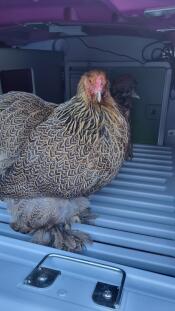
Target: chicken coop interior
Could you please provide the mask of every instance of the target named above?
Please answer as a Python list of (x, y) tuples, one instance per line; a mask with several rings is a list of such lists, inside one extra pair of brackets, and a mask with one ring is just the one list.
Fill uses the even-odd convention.
[[(167, 248), (167, 237), (170, 244), (175, 231), (173, 225), (175, 221), (173, 211), (174, 194), (170, 195), (170, 189), (166, 185), (174, 181), (174, 151), (173, 146), (174, 142), (173, 135), (168, 135), (174, 130), (174, 107), (175, 99), (170, 97), (170, 90), (173, 94), (172, 84), (173, 68), (167, 60), (149, 60), (142, 64), (140, 59), (144, 48), (149, 56), (158, 45), (152, 44), (155, 40), (136, 37), (120, 36), (104, 36), (100, 37), (90, 37), (81, 39), (86, 43), (87, 47), (77, 38), (60, 39), (55, 42), (53, 51), (53, 42), (32, 43), (22, 48), (1, 48), (0, 53), (1, 83), (1, 93), (16, 90), (33, 92), (45, 100), (59, 104), (75, 95), (78, 82), (83, 73), (93, 68), (100, 68), (107, 72), (110, 81), (123, 74), (132, 74), (137, 82), (137, 92), (140, 98), (134, 99), (132, 115), (132, 125), (134, 148), (134, 159), (125, 162), (115, 180), (98, 194), (93, 195), (92, 205), (95, 212), (100, 213), (100, 217), (96, 221), (96, 226), (85, 226), (87, 231), (93, 234), (99, 248), (104, 247), (103, 252), (110, 258), (109, 251), (105, 252), (105, 248), (109, 248), (112, 253), (111, 258), (120, 254), (122, 262), (128, 247), (127, 234), (129, 238), (131, 231), (133, 237), (139, 240), (140, 247), (137, 251), (135, 246), (126, 254), (132, 257), (137, 253), (137, 263), (139, 260), (138, 253), (145, 258), (143, 265), (145, 269), (147, 263), (146, 256), (150, 257), (159, 271), (170, 269), (169, 265), (172, 261), (171, 269), (174, 276), (174, 259), (169, 257), (167, 262), (168, 266), (162, 269), (162, 262), (154, 258), (161, 258), (164, 265), (165, 257), (160, 257), (159, 252), (163, 252), (161, 242)], [(160, 249), (157, 254), (151, 254), (151, 249), (158, 245), (156, 240), (160, 241)], [(107, 51), (117, 51), (121, 56), (119, 61), (117, 56), (104, 51), (108, 46)], [(145, 255), (146, 247), (149, 242), (148, 251)], [(127, 56), (135, 59), (130, 61)], [(170, 256), (175, 253), (172, 249)], [(149, 51), (144, 47), (148, 46)], [(153, 242), (155, 238), (155, 246)]]
[[(173, 117), (174, 109), (173, 94), (170, 98), (170, 90), (173, 93), (172, 85), (172, 66), (166, 59), (159, 57), (155, 60), (151, 55), (156, 55), (157, 51), (161, 51), (160, 43), (154, 44), (155, 40), (124, 36), (99, 36), (101, 37), (75, 38), (61, 39), (54, 42), (35, 43), (29, 44), (21, 49), (12, 49), (4, 48), (0, 50), (1, 56), (1, 89), (4, 93), (11, 90), (21, 90), (35, 93), (46, 100), (60, 103), (75, 95), (78, 82), (82, 74), (87, 71), (94, 68), (102, 68), (107, 74), (111, 83), (115, 79), (121, 75), (126, 74), (131, 74), (137, 83), (137, 92), (140, 98), (134, 100), (131, 118), (132, 118), (132, 138), (134, 143), (156, 145), (172, 145), (175, 143), (173, 135), (174, 123)], [(145, 61), (141, 60), (143, 56), (148, 60)], [(162, 49), (163, 54), (163, 48), (171, 49), (165, 45)], [(106, 43), (108, 47), (106, 51)], [(134, 46), (132, 43), (134, 39)]]
[[(6, 22), (5, 7), (0, 3), (0, 95), (13, 91), (19, 91), (33, 93), (46, 101), (58, 105), (69, 100), (76, 95), (78, 83), (83, 74), (93, 69), (101, 70), (106, 73), (110, 84), (110, 92), (114, 91), (113, 86), (114, 81), (122, 76), (128, 75), (132, 77), (135, 82), (134, 92), (138, 95), (132, 97), (132, 106), (130, 110), (131, 138), (133, 146), (131, 158), (125, 159), (117, 175), (100, 190), (90, 195), (90, 208), (95, 217), (87, 223), (76, 223), (72, 225), (73, 229), (82, 231), (90, 236), (93, 242), (84, 246), (81, 254), (90, 260), (103, 260), (111, 264), (116, 264), (122, 267), (131, 277), (138, 291), (142, 289), (139, 280), (145, 281), (146, 277), (150, 278), (153, 282), (140, 299), (132, 297), (133, 309), (120, 309), (141, 311), (143, 299), (148, 295), (147, 306), (152, 310), (169, 311), (174, 310), (173, 293), (175, 284), (171, 286), (171, 281), (175, 275), (175, 125), (175, 7), (174, 1), (168, 0), (165, 4), (172, 9), (169, 15), (154, 13), (154, 1), (143, 1), (145, 11), (144, 16), (130, 15), (122, 15), (118, 18), (117, 13), (113, 14), (113, 21), (108, 24), (108, 15), (114, 4), (120, 1), (90, 1), (92, 10), (88, 11), (87, 3), (81, 17), (82, 22), (77, 22), (76, 18), (80, 15), (79, 1), (66, 1), (67, 5), (63, 15), (74, 19), (67, 22), (60, 18), (59, 22), (50, 22), (50, 15), (41, 22), (39, 18), (24, 22), (20, 17), (17, 24), (10, 26)], [(36, 258), (35, 262), (47, 253), (60, 252), (49, 246), (40, 245), (39, 252), (37, 249), (38, 245), (31, 242), (31, 235), (15, 231), (9, 226), (10, 216), (7, 210), (7, 204), (3, 199), (0, 203), (0, 246), (6, 255), (12, 246), (15, 257), (15, 244), (23, 261)], [(168, 306), (162, 305), (156, 295), (158, 288), (163, 298), (170, 299)], [(168, 280), (169, 287), (163, 287), (163, 281), (158, 280), (155, 287), (154, 278), (156, 274)], [(39, 2), (34, 1), (36, 17), (39, 9)], [(95, 9), (95, 5), (99, 6), (102, 22)], [(28, 6), (28, 13), (23, 12), (23, 20), (28, 15), (32, 7)], [(56, 1), (60, 3), (60, 10), (63, 10), (63, 1)], [(158, 1), (160, 6), (164, 1)], [(86, 310), (76, 308), (71, 310)], [(68, 2), (73, 3), (70, 7)]]

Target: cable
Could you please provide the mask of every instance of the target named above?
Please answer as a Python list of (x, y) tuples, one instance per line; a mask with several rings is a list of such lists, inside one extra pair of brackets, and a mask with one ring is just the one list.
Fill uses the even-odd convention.
[[(144, 62), (148, 62), (149, 61), (153, 59), (149, 59), (144, 56), (146, 55), (144, 55), (147, 48), (152, 46), (153, 45), (154, 45), (158, 43), (163, 43), (163, 41), (157, 40), (155, 41), (154, 41), (150, 43), (147, 44), (147, 46), (146, 44), (142, 50), (142, 58)], [(152, 50), (152, 56), (154, 52)]]
[[(151, 53), (151, 57), (150, 57), (152, 61), (155, 61), (159, 58), (160, 59), (163, 52), (163, 49), (161, 48), (156, 47), (158, 48), (154, 48)], [(158, 54), (158, 51), (160, 56), (156, 55)]]
[[(138, 62), (138, 63), (143, 65), (145, 63), (141, 61), (136, 58), (133, 57), (125, 54), (120, 54), (120, 53), (109, 50), (98, 48), (99, 47), (89, 46), (82, 38), (78, 37), (76, 38), (78, 39), (83, 43), (86, 48), (96, 50), (104, 53), (108, 53), (113, 55), (121, 57), (125, 57), (131, 60), (131, 61)], [(123, 61), (119, 60), (122, 62), (126, 62), (127, 61)]]
[[(132, 61), (136, 62), (142, 65), (149, 61), (153, 61), (157, 58), (154, 57), (156, 51), (160, 50), (160, 52), (163, 52), (163, 48), (155, 48), (153, 51), (152, 49), (151, 58), (149, 58), (149, 59), (144, 56), (145, 50), (149, 47), (157, 43), (163, 43), (162, 41), (158, 40), (157, 40), (146, 45), (145, 46), (142, 50), (142, 57), (143, 61), (141, 61), (138, 59), (134, 57), (130, 56), (126, 54), (122, 54), (114, 51), (104, 49), (93, 46), (89, 46), (81, 37), (76, 36), (66, 36), (66, 38), (72, 38), (72, 37), (77, 39), (83, 43), (83, 44), (86, 48), (95, 50), (100, 52), (105, 53), (111, 54), (116, 56), (128, 58), (131, 62)], [(61, 37), (54, 40), (53, 39), (52, 46), (52, 50), (55, 50), (56, 43), (59, 39), (63, 38), (62, 35)], [(127, 62), (127, 60), (120, 60), (120, 62)]]

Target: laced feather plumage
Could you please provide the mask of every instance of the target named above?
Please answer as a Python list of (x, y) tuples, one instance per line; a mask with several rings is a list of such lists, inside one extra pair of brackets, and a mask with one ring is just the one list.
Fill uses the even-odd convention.
[[(109, 92), (108, 81), (104, 72), (100, 71), (90, 71), (81, 77), (76, 96), (55, 108), (54, 104), (42, 103), (42, 107), (50, 110), (44, 120), (39, 120), (26, 136), (22, 145), (18, 146), (18, 153), (16, 154), (16, 148), (11, 141), (11, 154), (12, 164), (5, 171), (0, 180), (0, 196), (9, 200), (14, 199), (10, 209), (13, 216), (13, 228), (22, 232), (33, 232), (35, 236), (34, 241), (40, 243), (73, 250), (81, 249), (83, 242), (87, 237), (74, 232), (68, 226), (72, 223), (72, 219), (81, 221), (90, 216), (87, 212), (87, 201), (82, 201), (82, 196), (86, 196), (98, 190), (112, 179), (117, 173), (124, 160), (128, 142), (128, 130), (127, 123)], [(8, 128), (12, 122), (14, 130), (19, 128), (24, 120), (9, 118)], [(65, 207), (68, 211), (66, 218), (62, 217)], [(10, 105), (19, 111), (22, 107), (21, 101), (21, 107), (15, 108), (15, 103)], [(9, 113), (8, 108), (2, 112)], [(42, 207), (44, 214), (42, 218), (41, 214)], [(98, 102), (100, 91), (101, 101)], [(62, 242), (58, 243), (62, 235)], [(44, 217), (46, 213), (51, 216)], [(64, 246), (69, 244), (68, 240), (72, 246)], [(20, 133), (17, 129), (16, 136)], [(21, 134), (24, 136), (24, 129)], [(65, 203), (67, 200), (70, 204)], [(47, 197), (47, 205), (45, 199)]]

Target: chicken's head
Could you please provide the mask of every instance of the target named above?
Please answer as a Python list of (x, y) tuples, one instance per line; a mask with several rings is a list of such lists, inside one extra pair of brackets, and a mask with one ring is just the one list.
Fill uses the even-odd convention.
[(78, 94), (87, 99), (90, 100), (91, 103), (102, 103), (104, 98), (109, 90), (109, 82), (106, 76), (105, 72), (104, 72), (100, 70), (92, 70), (88, 72), (87, 72), (82, 76), (78, 85)]
[(125, 105), (126, 100), (129, 98), (134, 98), (138, 99), (140, 98), (138, 94), (136, 93), (136, 89), (137, 83), (133, 76), (129, 74), (125, 74), (120, 76), (113, 81), (111, 91), (112, 95), (120, 105)]

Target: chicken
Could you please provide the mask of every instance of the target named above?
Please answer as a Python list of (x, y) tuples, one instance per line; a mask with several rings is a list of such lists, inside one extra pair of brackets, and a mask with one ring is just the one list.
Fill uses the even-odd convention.
[(37, 96), (33, 94), (22, 92), (10, 92), (0, 96), (0, 161), (0, 175), (18, 158), (20, 150), (22, 149), (22, 147), (30, 133), (37, 125), (47, 119), (49, 115), (57, 105), (55, 104), (46, 102)]
[(136, 89), (137, 83), (133, 76), (128, 74), (124, 74), (113, 80), (111, 89), (111, 93), (115, 100), (118, 104), (121, 112), (125, 118), (128, 124), (129, 132), (129, 138), (128, 149), (126, 153), (126, 159), (130, 158), (131, 160), (133, 155), (132, 149), (131, 128), (131, 112), (133, 104), (133, 98), (140, 99), (139, 95), (136, 93)]
[[(12, 228), (24, 233), (32, 233), (34, 242), (74, 251), (80, 250), (89, 237), (82, 233), (71, 229), (71, 224), (76, 221), (81, 222), (87, 221), (90, 216), (87, 196), (101, 188), (116, 175), (124, 160), (128, 142), (128, 127), (125, 119), (110, 94), (108, 80), (105, 73), (100, 70), (93, 70), (84, 74), (79, 81), (76, 95), (68, 101), (58, 106), (45, 102), (34, 95), (25, 93), (10, 93), (3, 95), (0, 103), (8, 102), (1, 113), (1, 135), (2, 139), (0, 150), (1, 165), (3, 169), (0, 179), (0, 197), (7, 200), (12, 217)], [(28, 98), (29, 108), (27, 105), (24, 98)]]

